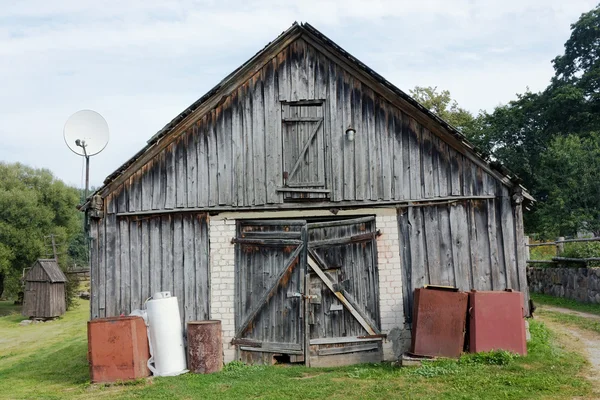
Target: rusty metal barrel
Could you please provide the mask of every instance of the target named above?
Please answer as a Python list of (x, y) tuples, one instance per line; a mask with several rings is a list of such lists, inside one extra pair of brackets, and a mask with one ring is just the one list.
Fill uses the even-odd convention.
[(217, 372), (221, 370), (223, 366), (223, 357), (222, 338), (221, 321), (217, 320), (209, 320), (205, 321), (191, 321), (187, 323), (188, 361), (188, 368), (191, 372), (204, 374)]

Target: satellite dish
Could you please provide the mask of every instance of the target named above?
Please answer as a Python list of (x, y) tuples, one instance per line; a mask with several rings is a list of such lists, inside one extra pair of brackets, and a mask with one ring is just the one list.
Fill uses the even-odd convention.
[(98, 113), (91, 110), (81, 110), (72, 115), (65, 124), (64, 129), (64, 139), (68, 147), (74, 152), (79, 155), (87, 157), (95, 155), (101, 152), (106, 146), (109, 140), (109, 131), (107, 121)]
[(86, 165), (85, 197), (87, 198), (89, 187), (89, 157), (101, 152), (106, 146), (109, 140), (109, 131), (107, 121), (98, 113), (91, 110), (81, 110), (72, 115), (65, 124), (63, 134), (65, 142), (70, 149), (77, 154), (85, 157)]

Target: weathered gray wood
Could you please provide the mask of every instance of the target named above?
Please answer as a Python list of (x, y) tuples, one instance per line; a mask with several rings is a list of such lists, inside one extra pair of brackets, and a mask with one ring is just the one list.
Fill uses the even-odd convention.
[[(452, 233), (450, 219), (450, 208), (453, 206), (438, 206), (439, 230), (439, 253), (440, 257), (439, 261), (440, 275), (440, 284), (447, 286), (456, 286), (456, 282), (452, 246)], [(434, 264), (429, 268), (436, 268)]]
[(430, 284), (437, 285), (441, 285), (443, 281), (442, 274), (442, 268), (440, 264), (440, 229), (438, 217), (438, 207), (427, 207), (423, 208), (424, 220), (425, 258), (426, 256), (426, 281)]
[(450, 226), (452, 246), (452, 251), (455, 282), (455, 286), (461, 290), (468, 291), (473, 287), (470, 247), (470, 231), (468, 226), (467, 211), (465, 203), (457, 203), (450, 206)]
[(409, 150), (409, 165), (408, 167), (410, 171), (410, 198), (423, 198), (421, 167), (421, 133), (422, 127), (411, 117), (408, 122)]
[[(175, 206), (176, 182), (176, 162), (175, 145), (171, 144), (165, 151), (165, 158), (166, 170), (165, 175), (166, 183), (165, 204), (164, 209), (173, 209)], [(204, 203), (199, 203), (204, 205)]]
[(149, 275), (150, 295), (163, 290), (161, 279), (162, 260), (161, 229), (161, 217), (155, 217), (144, 222), (149, 225), (149, 240), (150, 244), (149, 251), (150, 256), (149, 263)]
[(99, 275), (102, 267), (99, 262), (99, 237), (98, 230), (100, 224), (98, 220), (91, 220), (90, 223), (90, 277), (91, 292), (90, 305), (90, 315), (91, 319), (99, 318)]
[(513, 195), (514, 205), (515, 236), (517, 260), (517, 271), (519, 286), (519, 290), (523, 293), (525, 314), (529, 315), (530, 312), (529, 307), (529, 295), (526, 271), (525, 245), (522, 206), (523, 197), (521, 193), (518, 192)]
[(508, 289), (518, 290), (519, 286), (517, 267), (515, 243), (515, 232), (513, 214), (511, 204), (511, 200), (507, 192), (506, 195), (501, 198), (501, 212), (502, 216), (501, 221), (503, 247), (506, 270), (506, 285)]
[(140, 292), (141, 297), (140, 300), (141, 306), (152, 294), (150, 284), (150, 260), (151, 256), (150, 239), (150, 224), (148, 219), (142, 221), (141, 225), (140, 250), (140, 265), (139, 267), (141, 271)]
[(433, 158), (433, 139), (431, 133), (427, 129), (423, 129), (422, 134), (422, 145), (421, 149), (422, 155), (422, 160), (423, 172), (422, 170), (424, 197), (427, 198), (431, 198), (435, 196), (434, 189), (434, 181)]
[(105, 309), (106, 315), (116, 315), (119, 301), (120, 299), (120, 271), (119, 262), (120, 258), (118, 252), (118, 243), (117, 218), (115, 213), (106, 215), (108, 216), (104, 219), (106, 228), (106, 307)]
[(107, 271), (106, 264), (106, 233), (105, 229), (106, 219), (102, 219), (98, 224), (98, 264), (97, 287), (96, 285), (98, 296), (98, 316), (102, 318), (106, 316), (106, 275)]
[(354, 353), (331, 355), (320, 357), (311, 356), (311, 360), (310, 362), (312, 367), (333, 367), (365, 363), (379, 363), (382, 359), (382, 351), (374, 352), (363, 352)]
[(185, 173), (187, 178), (186, 191), (187, 198), (186, 201), (186, 207), (195, 207), (197, 204), (197, 193), (199, 189), (197, 185), (197, 181), (198, 177), (197, 172), (198, 164), (197, 155), (198, 137), (197, 133), (198, 129), (195, 125), (188, 130), (188, 132), (184, 138), (185, 153), (186, 159), (186, 169)]
[(207, 143), (208, 171), (208, 202), (209, 206), (219, 205), (218, 155), (217, 121), (216, 114), (213, 110), (208, 117), (207, 124), (207, 134), (205, 139)]
[(316, 353), (320, 356), (342, 354), (374, 350), (379, 349), (380, 346), (377, 342), (372, 344), (366, 344), (349, 346), (341, 347), (337, 347), (318, 349)]
[(187, 181), (186, 174), (187, 170), (186, 163), (187, 162), (186, 153), (184, 146), (184, 136), (177, 139), (174, 149), (175, 155), (175, 185), (176, 189), (175, 196), (175, 203), (176, 207), (185, 207), (187, 200)]
[(355, 182), (355, 176), (356, 156), (355, 151), (356, 141), (350, 141), (345, 138), (345, 130), (352, 125), (352, 95), (355, 85), (359, 84), (348, 74), (344, 73), (341, 76), (342, 82), (342, 86), (339, 90), (339, 96), (338, 100), (340, 105), (341, 115), (338, 115), (342, 122), (341, 122), (343, 129), (338, 132), (331, 132), (334, 134), (340, 135), (344, 137), (343, 144), (343, 170), (336, 172), (343, 175), (343, 197), (345, 200), (354, 199), (356, 195), (355, 190), (357, 186)]
[(281, 106), (278, 101), (278, 94), (276, 76), (276, 64), (274, 59), (263, 68), (262, 74), (264, 81), (264, 102), (265, 124), (265, 152), (266, 174), (266, 202), (271, 204), (280, 202), (280, 195), (276, 192), (275, 188), (282, 185), (283, 181), (282, 176), (282, 150), (280, 133), (281, 131), (281, 125), (276, 122), (282, 119), (281, 112)]
[(173, 257), (174, 267), (173, 280), (174, 284), (173, 289), (173, 295), (177, 297), (181, 318), (185, 320), (185, 296), (184, 281), (186, 278), (184, 268), (184, 247), (183, 220), (184, 216), (180, 214), (176, 214), (173, 218)]
[(183, 250), (184, 298), (184, 316), (182, 317), (186, 322), (196, 319), (196, 304), (197, 306), (195, 286), (196, 288), (195, 275), (195, 267), (194, 232), (192, 218), (189, 214), (183, 217)]
[(222, 110), (218, 118), (218, 131), (217, 135), (218, 151), (218, 168), (219, 190), (219, 205), (232, 204), (232, 167), (233, 163), (232, 144), (231, 140), (232, 136), (232, 112), (231, 99), (227, 98), (222, 106)]
[(384, 340), (380, 337), (373, 337), (373, 338), (358, 336), (353, 336), (351, 337), (344, 337), (326, 338), (310, 339), (310, 345), (338, 344), (352, 343), (375, 342)]
[(121, 218), (118, 222), (119, 224), (119, 243), (116, 248), (120, 253), (120, 288), (120, 294), (119, 313), (123, 313), (127, 316), (131, 311), (131, 274), (130, 251), (131, 247), (129, 237), (129, 220)]
[(132, 310), (137, 309), (141, 309), (143, 302), (141, 292), (141, 223), (138, 221), (133, 221), (129, 220), (130, 258), (130, 277), (131, 281), (130, 308)]
[(162, 259), (161, 257), (162, 264), (160, 269), (161, 275), (161, 286), (162, 290), (174, 293), (174, 246), (172, 217), (169, 215), (161, 216), (161, 241)]
[(496, 218), (495, 201), (492, 200), (487, 201), (488, 217), (488, 232), (490, 264), (491, 276), (491, 284), (493, 290), (502, 290), (506, 289), (506, 284), (504, 267), (503, 263), (501, 266), (498, 251), (498, 244), (497, 233)]

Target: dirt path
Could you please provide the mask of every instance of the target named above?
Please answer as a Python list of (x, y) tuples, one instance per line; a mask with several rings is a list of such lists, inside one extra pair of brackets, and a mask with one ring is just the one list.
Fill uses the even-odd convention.
[[(578, 352), (588, 359), (590, 363), (590, 368), (585, 371), (585, 377), (592, 383), (595, 396), (594, 398), (600, 398), (600, 334), (575, 327), (554, 322), (542, 316), (536, 317), (545, 323), (553, 331), (558, 334), (558, 339), (564, 347), (570, 350)], [(596, 319), (597, 315), (578, 312), (566, 309), (561, 309), (567, 311), (566, 314), (584, 315), (588, 315)], [(556, 310), (558, 308), (543, 306), (542, 310), (561, 312)]]
[(579, 316), (581, 317), (600, 321), (600, 315), (589, 313), (577, 311), (565, 308), (551, 306), (543, 305), (544, 306), (539, 306), (538, 309), (543, 310), (562, 313), (567, 314)]

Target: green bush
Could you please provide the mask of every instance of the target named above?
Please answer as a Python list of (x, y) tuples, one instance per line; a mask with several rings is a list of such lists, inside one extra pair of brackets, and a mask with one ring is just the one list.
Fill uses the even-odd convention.
[[(565, 247), (564, 251), (561, 255), (561, 257), (574, 258), (600, 258), (600, 242), (576, 242), (574, 243), (565, 243)], [(592, 261), (588, 263), (588, 266), (593, 267), (600, 267), (600, 262), (596, 261)]]
[(500, 365), (502, 366), (510, 364), (515, 358), (520, 357), (516, 354), (514, 354), (504, 350), (499, 350), (495, 351), (485, 352), (465, 354), (460, 358), (459, 363), (462, 364), (475, 364), (496, 365)]

